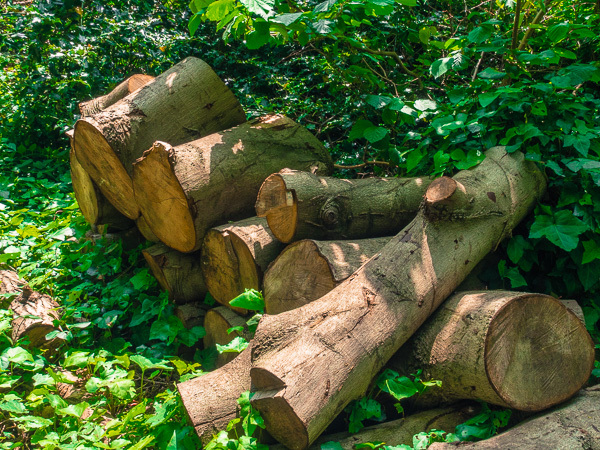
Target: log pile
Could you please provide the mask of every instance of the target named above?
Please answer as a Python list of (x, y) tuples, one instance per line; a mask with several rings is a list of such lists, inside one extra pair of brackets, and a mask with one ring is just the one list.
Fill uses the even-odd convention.
[[(327, 150), (309, 131), (285, 116), (273, 115), (247, 120), (237, 99), (206, 63), (190, 57), (159, 76), (139, 78), (133, 93), (131, 79), (84, 108), (72, 134), (72, 170), (82, 212), (92, 226), (107, 224), (115, 230), (135, 226), (147, 240), (157, 243), (142, 252), (185, 326), (205, 325), (204, 347), (223, 346), (237, 337), (250, 341), (243, 353), (221, 353), (214, 372), (177, 385), (190, 420), (204, 444), (239, 414), (238, 396), (251, 389), (251, 403), (263, 416), (268, 434), (290, 450), (313, 447), (346, 405), (365, 394), (382, 368), (408, 374), (422, 368), (426, 377), (441, 379), (444, 386), (412, 403), (413, 409), (444, 406), (369, 431), (368, 440), (393, 439), (393, 445), (411, 443), (409, 437), (443, 417), (449, 419), (438, 427), (452, 427), (473, 412), (454, 402), (473, 399), (528, 412), (540, 411), (570, 399), (586, 383), (594, 361), (593, 343), (581, 322), (564, 304), (547, 295), (500, 291), (454, 292), (480, 261), (496, 248), (531, 210), (545, 190), (545, 178), (537, 166), (518, 153), (508, 154), (501, 146), (487, 150), (484, 162), (474, 168), (443, 178), (371, 178), (347, 181), (330, 176), (333, 166)], [(247, 289), (263, 290), (266, 309), (254, 336), (247, 324), (249, 311), (228, 303)], [(346, 449), (359, 442), (352, 437), (336, 435)], [(207, 293), (220, 305), (207, 311), (203, 301)]]

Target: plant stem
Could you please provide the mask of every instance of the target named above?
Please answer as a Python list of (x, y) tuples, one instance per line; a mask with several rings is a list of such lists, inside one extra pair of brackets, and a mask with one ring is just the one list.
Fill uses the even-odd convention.
[(540, 23), (553, 0), (545, 0), (542, 8), (538, 12), (530, 24), (529, 27), (521, 41), (518, 47), (518, 50), (523, 50), (527, 44), (527, 42), (533, 31), (533, 26)]
[(517, 0), (515, 11), (515, 15), (512, 33), (512, 40), (511, 49), (514, 50), (517, 48), (518, 36), (522, 4), (522, 0)]

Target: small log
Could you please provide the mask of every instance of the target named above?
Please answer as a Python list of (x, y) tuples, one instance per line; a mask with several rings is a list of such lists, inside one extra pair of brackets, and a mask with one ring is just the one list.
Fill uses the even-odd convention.
[(144, 238), (148, 241), (158, 243), (160, 241), (152, 231), (144, 217), (140, 215), (135, 222), (138, 229)]
[(79, 109), (82, 117), (92, 116), (107, 108), (148, 83), (154, 79), (152, 76), (143, 74), (136, 74), (131, 76), (122, 82), (106, 95), (83, 102), (79, 103)]
[(207, 311), (207, 309), (197, 304), (188, 303), (188, 304), (179, 305), (175, 309), (175, 314), (180, 320), (186, 329), (190, 329), (199, 326), (204, 326), (204, 321)]
[[(131, 177), (131, 164), (159, 138), (177, 145), (245, 122), (245, 115), (241, 106), (232, 93), (206, 63), (197, 58), (189, 57), (145, 85), (108, 108), (92, 116), (83, 118), (76, 122), (73, 142), (77, 159), (113, 205), (128, 218), (136, 219), (140, 212), (134, 198)], [(151, 190), (163, 190), (152, 184)]]
[(286, 247), (268, 269), (264, 277), (264, 285), (265, 313), (270, 314), (277, 314), (294, 309), (309, 303), (323, 296), (349, 277), (361, 266), (380, 250), (390, 241), (391, 237), (346, 241), (331, 241), (301, 240)]
[(580, 319), (559, 301), (547, 295), (502, 291), (478, 291), (454, 294), (442, 305), (388, 363), (387, 367), (407, 376), (422, 368), (424, 378), (442, 380), (442, 388), (430, 390), (416, 401), (422, 406), (462, 399), (482, 400), (489, 403), (528, 412), (540, 411), (562, 402), (574, 395), (587, 382), (594, 365), (594, 344)]
[(213, 228), (207, 231), (202, 248), (202, 270), (208, 290), (216, 301), (243, 314), (248, 311), (229, 306), (229, 301), (241, 294), (247, 289), (261, 290), (263, 275), (269, 265), (279, 254), (283, 249), (285, 245), (275, 239), (267, 226), (266, 219), (255, 217)]
[[(0, 270), (0, 294), (13, 294), (17, 295), (21, 293), (23, 288), (27, 286), (27, 283), (19, 277), (17, 273), (11, 270)], [(1, 301), (2, 304), (6, 303), (5, 301)]]
[(457, 448), (470, 450), (503, 449), (535, 450), (544, 449), (569, 450), (595, 450), (600, 449), (600, 390), (600, 384), (581, 391), (572, 400), (553, 409), (537, 415), (496, 436), (486, 440), (477, 442), (462, 442), (454, 444), (435, 443), (428, 448), (431, 450), (452, 450)]
[(266, 217), (273, 234), (281, 241), (286, 243), (306, 238), (327, 240), (354, 239), (395, 235), (415, 217), (431, 179), (424, 178), (370, 178), (350, 180), (319, 176), (305, 172), (284, 170), (279, 173), (270, 175), (262, 185), (256, 203), (256, 212), (259, 217)]
[(157, 244), (142, 251), (142, 253), (153, 273), (163, 290), (169, 292), (169, 297), (174, 303), (181, 304), (196, 302), (202, 302), (206, 296), (207, 290), (202, 273), (199, 252), (191, 254), (183, 254), (167, 247), (162, 244)]
[[(204, 325), (206, 332), (203, 342), (205, 348), (216, 346), (216, 344), (225, 345), (229, 343), (235, 338), (240, 336), (250, 340), (250, 337), (247, 328), (246, 320), (228, 308), (221, 306), (209, 310), (206, 314)], [(217, 358), (216, 367), (220, 367), (228, 363), (237, 357), (239, 353), (221, 353)], [(229, 333), (226, 331), (234, 327), (243, 327), (245, 331), (241, 333), (236, 331)]]
[(256, 391), (251, 403), (262, 413), (268, 432), (290, 449), (304, 449), (312, 443), (351, 400), (363, 396), (372, 379), (389, 359), (410, 337), (426, 319), (455, 289), (482, 258), (496, 247), (528, 213), (544, 192), (546, 184), (542, 172), (519, 152), (507, 154), (501, 146), (486, 151), (486, 159), (475, 168), (460, 172), (452, 178), (443, 177), (436, 180), (429, 186), (421, 209), (414, 220), (376, 255), (343, 283), (318, 300), (295, 310), (273, 316), (263, 315), (253, 341), (251, 379)]
[(163, 142), (156, 142), (134, 165), (133, 180), (136, 199), (151, 228), (164, 244), (183, 252), (190, 252), (198, 249), (207, 230), (220, 223), (251, 216), (253, 211), (252, 207), (261, 184), (268, 175), (284, 167), (328, 172), (333, 168), (329, 153), (315, 137), (303, 127), (283, 116), (266, 116), (224, 131), (175, 147)]

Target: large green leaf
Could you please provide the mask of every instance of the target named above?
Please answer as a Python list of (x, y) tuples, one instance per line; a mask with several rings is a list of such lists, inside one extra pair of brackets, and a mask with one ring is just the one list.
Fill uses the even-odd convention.
[(240, 0), (241, 3), (246, 7), (249, 12), (256, 14), (266, 20), (274, 13), (273, 8), (275, 4), (275, 0)]
[(430, 72), (433, 77), (437, 79), (443, 75), (449, 70), (453, 67), (453, 63), (454, 59), (453, 57), (445, 57), (434, 61), (430, 68)]
[(574, 250), (577, 247), (579, 240), (578, 236), (589, 228), (583, 222), (574, 216), (571, 211), (565, 210), (561, 210), (551, 216), (547, 215), (537, 215), (533, 224), (530, 230), (530, 238), (540, 238), (545, 237), (551, 242), (562, 249), (568, 251)]

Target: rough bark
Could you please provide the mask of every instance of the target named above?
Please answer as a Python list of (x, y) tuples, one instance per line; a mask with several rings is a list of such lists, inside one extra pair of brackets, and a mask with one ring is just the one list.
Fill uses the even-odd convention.
[[(135, 220), (139, 215), (139, 209), (135, 201), (130, 175), (132, 163), (159, 138), (176, 145), (243, 123), (246, 118), (241, 106), (232, 93), (206, 63), (197, 58), (190, 57), (177, 64), (144, 86), (113, 105), (95, 115), (81, 119), (76, 123), (73, 141), (77, 159), (113, 205), (127, 217)], [(152, 189), (158, 189), (155, 184)]]
[[(206, 332), (203, 342), (205, 348), (213, 347), (217, 344), (221, 345), (225, 345), (231, 342), (235, 337), (243, 337), (250, 340), (250, 336), (247, 330), (246, 320), (228, 308), (221, 306), (209, 310), (206, 314), (204, 325)], [(237, 357), (239, 353), (228, 353), (220, 353), (216, 362), (216, 367), (220, 367), (228, 363)], [(234, 327), (243, 327), (245, 332), (234, 331), (228, 334), (227, 330)], [(249, 365), (248, 372), (247, 376), (249, 376)]]
[(424, 378), (441, 380), (443, 384), (440, 389), (433, 389), (418, 398), (419, 405), (428, 405), (459, 399), (472, 399), (523, 411), (540, 411), (562, 402), (574, 395), (587, 382), (594, 364), (594, 344), (580, 319), (559, 301), (547, 295), (502, 291), (475, 291), (455, 294), (446, 301), (388, 363), (387, 367), (406, 375), (422, 368)]
[(256, 203), (256, 212), (259, 217), (266, 217), (273, 234), (281, 241), (286, 243), (306, 238), (327, 240), (350, 239), (395, 235), (414, 218), (427, 188), (432, 181), (426, 178), (370, 178), (350, 180), (319, 176), (305, 172), (284, 170), (279, 173), (270, 175), (262, 185)]
[(246, 310), (230, 306), (228, 302), (248, 289), (261, 290), (263, 275), (269, 265), (279, 254), (283, 249), (285, 245), (277, 240), (270, 231), (264, 218), (253, 217), (244, 220), (213, 228), (207, 231), (202, 248), (202, 269), (208, 290), (216, 301), (243, 314), (247, 314)]
[(478, 442), (463, 442), (455, 444), (436, 443), (429, 447), (430, 450), (450, 450), (458, 448), (477, 450), (482, 449), (525, 450), (552, 449), (557, 450), (600, 450), (600, 391), (600, 384), (593, 387), (580, 391), (578, 395), (568, 402), (557, 407), (550, 411), (542, 413), (492, 438)]
[[(404, 418), (367, 427), (354, 434), (344, 432), (320, 437), (309, 449), (314, 450), (320, 450), (322, 445), (328, 442), (338, 442), (343, 450), (354, 450), (356, 445), (368, 442), (384, 442), (388, 446), (408, 445), (412, 447), (414, 435), (423, 432), (427, 432), (434, 429), (452, 432), (456, 426), (464, 422), (475, 415), (477, 409), (469, 404), (457, 404), (457, 405), (420, 412)], [(282, 450), (286, 447), (280, 445), (269, 446), (270, 450)]]
[(273, 316), (262, 316), (253, 344), (251, 378), (256, 391), (252, 401), (264, 418), (268, 432), (290, 449), (303, 449), (309, 446), (348, 403), (364, 394), (371, 380), (387, 361), (427, 318), (453, 291), (483, 257), (497, 246), (527, 214), (543, 193), (546, 183), (543, 175), (534, 163), (525, 160), (521, 153), (507, 154), (501, 146), (487, 151), (485, 160), (474, 169), (460, 172), (453, 178), (442, 177), (428, 187), (421, 209), (414, 220), (377, 254), (342, 284), (320, 299), (295, 310)]
[[(27, 285), (27, 283), (19, 277), (17, 273), (11, 270), (0, 270), (0, 294), (13, 294), (18, 295)], [(2, 303), (4, 303), (1, 298)]]
[(158, 243), (160, 241), (152, 231), (144, 217), (140, 215), (135, 222), (138, 229), (144, 238), (148, 241)]
[(96, 114), (117, 102), (138, 89), (142, 87), (154, 79), (152, 76), (143, 74), (135, 74), (125, 80), (115, 87), (112, 91), (105, 95), (83, 102), (79, 103), (79, 108), (82, 118)]
[(200, 257), (200, 253), (183, 254), (167, 247), (162, 244), (157, 244), (142, 251), (142, 253), (157, 280), (162, 288), (169, 293), (170, 300), (178, 304), (182, 304), (203, 301), (206, 295), (207, 290), (201, 270)]
[(324, 172), (330, 172), (332, 165), (329, 154), (319, 141), (303, 127), (282, 116), (266, 116), (198, 140), (174, 147), (163, 142), (157, 142), (134, 165), (133, 181), (136, 199), (152, 230), (165, 244), (182, 252), (188, 252), (198, 249), (207, 229), (225, 222), (251, 216), (255, 199), (261, 184), (268, 175), (285, 167)]
[(204, 321), (207, 311), (208, 310), (200, 305), (190, 303), (188, 304), (180, 305), (175, 308), (175, 315), (179, 318), (186, 329), (190, 329), (195, 327), (204, 325)]
[(265, 313), (270, 314), (277, 314), (297, 308), (318, 299), (326, 294), (350, 276), (390, 241), (391, 237), (376, 238), (348, 241), (330, 241), (302, 240), (294, 243), (285, 248), (265, 273), (263, 290), (265, 302)]

